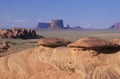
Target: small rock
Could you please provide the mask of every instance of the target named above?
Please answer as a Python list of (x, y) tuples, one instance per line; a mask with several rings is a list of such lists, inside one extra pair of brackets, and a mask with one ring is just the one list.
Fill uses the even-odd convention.
[(4, 41), (0, 46), (0, 50), (1, 49), (7, 50), (10, 46), (9, 47), (8, 42)]

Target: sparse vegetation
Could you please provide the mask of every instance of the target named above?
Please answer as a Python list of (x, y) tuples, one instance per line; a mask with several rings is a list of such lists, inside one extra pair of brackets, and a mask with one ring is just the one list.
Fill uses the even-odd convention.
[(82, 37), (97, 37), (105, 39), (110, 39), (119, 38), (120, 36), (120, 30), (93, 30), (95, 31), (91, 30), (42, 30), (38, 32), (37, 33), (37, 34), (45, 37), (61, 37), (67, 39), (71, 41), (73, 41), (77, 40)]
[[(120, 72), (116, 70), (120, 70), (119, 63), (119, 55), (120, 50), (119, 48), (115, 49), (114, 48), (110, 46), (110, 48), (103, 50), (104, 49), (96, 50), (96, 51), (92, 49), (84, 49), (73, 47), (75, 48), (65, 47), (56, 47), (55, 45), (55, 48), (43, 46), (38, 47), (38, 41), (41, 39), (29, 39), (25, 40), (19, 39), (0, 39), (0, 42), (5, 41), (7, 41), (10, 48), (5, 51), (1, 52), (0, 55), (2, 57), (0, 61), (0, 70), (1, 68), (0, 74), (2, 74), (2, 76), (0, 76), (0, 79), (6, 78), (7, 79), (11, 78), (12, 79), (18, 79), (16, 78), (23, 79), (21, 78), (28, 79), (29, 76), (30, 78), (31, 79), (46, 78), (50, 78), (51, 76), (51, 79), (55, 78), (56, 79), (58, 78), (77, 79), (120, 79)], [(117, 30), (115, 31), (112, 30), (108, 31), (102, 30), (96, 31), (84, 31), (78, 30), (80, 31), (72, 30), (58, 30), (60, 31), (54, 30), (56, 31), (41, 31), (36, 34), (47, 37), (61, 37), (71, 41), (74, 41), (82, 37), (97, 37), (110, 40), (115, 38), (119, 38), (120, 36), (119, 32)], [(17, 53), (17, 54), (6, 56), (6, 55), (10, 54), (14, 54), (12, 53)], [(98, 43), (98, 40), (94, 40), (89, 43), (92, 44), (91, 42), (97, 41)], [(102, 42), (100, 41), (99, 41), (100, 43)], [(30, 73), (28, 72), (29, 70), (30, 72)], [(36, 75), (37, 73), (37, 77)]]
[[(93, 30), (95, 31), (89, 30), (90, 31), (86, 30), (42, 30), (36, 33), (38, 34), (38, 35), (46, 37), (52, 37), (57, 38), (55, 37), (64, 38), (68, 40), (73, 41), (80, 39), (78, 38), (87, 37), (97, 37), (105, 39), (110, 39), (119, 38), (120, 36), (119, 30)], [(38, 46), (37, 42), (41, 39), (29, 39), (25, 40), (19, 39), (4, 39), (0, 38), (0, 43), (4, 41), (8, 41), (8, 43), (10, 46), (10, 48), (11, 52), (6, 52), (0, 53), (0, 56), (4, 56), (10, 54), (10, 53), (14, 53), (19, 51), (24, 50), (28, 48), (38, 47), (36, 46)]]

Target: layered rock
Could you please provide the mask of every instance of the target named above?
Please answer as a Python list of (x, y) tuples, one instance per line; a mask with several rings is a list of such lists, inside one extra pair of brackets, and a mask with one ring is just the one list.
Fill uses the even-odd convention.
[(52, 19), (51, 24), (49, 28), (50, 29), (63, 29), (64, 28), (63, 21), (64, 20), (53, 20)]
[(118, 45), (112, 42), (98, 38), (94, 37), (88, 37), (86, 38), (81, 38), (78, 40), (68, 45), (68, 47), (75, 47), (80, 48), (93, 49), (97, 49), (110, 48), (108, 47), (113, 48), (117, 46), (118, 46)]
[(67, 40), (62, 38), (45, 38), (43, 39), (42, 39), (39, 41), (38, 42), (39, 45), (48, 46), (49, 47), (53, 47), (66, 46), (71, 42)]
[(33, 38), (37, 38), (39, 36), (36, 35), (36, 31), (31, 29), (19, 28), (14, 28), (10, 29), (4, 29), (0, 30), (0, 38), (17, 38), (24, 39), (28, 39), (31, 38), (29, 39)]
[(39, 22), (35, 28), (34, 27), (35, 30), (48, 29), (64, 29), (64, 25), (63, 20), (52, 20), (51, 23), (46, 23), (48, 22), (44, 23), (46, 22), (42, 23), (44, 22)]
[(89, 50), (84, 51), (78, 48), (60, 47), (55, 48), (40, 46), (41, 47), (30, 49), (28, 49), (18, 53), (9, 55), (4, 57), (0, 58), (0, 79), (120, 79), (120, 57), (120, 51), (115, 52), (111, 54), (106, 54), (102, 53), (96, 56), (92, 55), (94, 54), (92, 53), (97, 51)]

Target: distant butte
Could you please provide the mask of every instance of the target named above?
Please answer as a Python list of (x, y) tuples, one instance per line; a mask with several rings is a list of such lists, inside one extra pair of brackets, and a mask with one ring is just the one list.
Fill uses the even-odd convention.
[(35, 28), (34, 27), (35, 30), (48, 29), (64, 29), (64, 25), (63, 20), (52, 20), (51, 23), (43, 22), (39, 22)]
[[(63, 20), (59, 19), (60, 20), (53, 20), (49, 23), (46, 22), (42, 23), (44, 22), (39, 22), (35, 28), (34, 29), (34, 30), (38, 30), (38, 31), (42, 29), (50, 29), (48, 30), (55, 29), (67, 29), (80, 30), (93, 30), (94, 28), (93, 29), (85, 28), (84, 28), (80, 26), (76, 26), (72, 27), (74, 26), (71, 27), (71, 26), (67, 24), (65, 28), (64, 25), (64, 24)], [(108, 30), (111, 29), (120, 29), (120, 22), (113, 24), (112, 26), (108, 28)]]
[(71, 25), (66, 25), (66, 26), (65, 28), (64, 23), (62, 19), (56, 19), (58, 20), (53, 20), (49, 23), (45, 22), (39, 22), (34, 29), (35, 30), (37, 31), (42, 30), (51, 30), (58, 29), (56, 30), (63, 29), (83, 29), (83, 28), (79, 26), (73, 27), (69, 26)]
[(113, 25), (109, 28), (112, 29), (120, 29), (120, 23), (117, 23)]
[(64, 29), (64, 25), (63, 20), (52, 20), (50, 24), (49, 30), (50, 29)]

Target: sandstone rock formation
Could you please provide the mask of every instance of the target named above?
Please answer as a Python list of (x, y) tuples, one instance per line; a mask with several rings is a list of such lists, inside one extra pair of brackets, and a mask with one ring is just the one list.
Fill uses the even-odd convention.
[(112, 29), (120, 29), (120, 23), (117, 23), (113, 25), (109, 28)]
[(53, 20), (52, 19), (51, 24), (49, 28), (50, 29), (63, 29), (64, 28), (63, 21), (64, 20)]
[(37, 32), (37, 30), (46, 29), (65, 29), (64, 25), (63, 20), (52, 20), (51, 23), (49, 23), (45, 22), (47, 23), (39, 22), (35, 28), (34, 28)]
[(0, 58), (0, 79), (120, 79), (120, 51), (112, 53), (113, 54), (106, 54), (102, 53), (96, 56), (93, 56), (93, 52), (97, 52), (96, 51), (90, 50), (84, 51), (78, 48), (61, 47), (55, 48), (46, 47), (40, 46), (41, 47), (30, 49), (28, 49), (15, 54), (13, 54)]
[(98, 38), (94, 37), (88, 37), (86, 38), (81, 38), (73, 43), (69, 44), (68, 47), (76, 47), (81, 48), (94, 49), (99, 49), (112, 47), (116, 47), (118, 45), (114, 43), (109, 41)]
[[(9, 43), (5, 41), (1, 43), (0, 46), (0, 54), (1, 54), (4, 52), (5, 52), (11, 47), (7, 44)], [(0, 55), (0, 56), (1, 56), (1, 55)]]
[(66, 46), (71, 42), (67, 40), (62, 38), (44, 38), (42, 39), (37, 43), (40, 45), (51, 47)]
[(6, 50), (7, 49), (10, 47), (6, 41), (5, 41), (1, 44), (0, 45), (0, 49)]
[(117, 39), (113, 39), (113, 43), (114, 42), (119, 45), (120, 45), (120, 38), (115, 38)]
[(19, 28), (14, 28), (10, 29), (4, 29), (0, 30), (0, 38), (15, 38), (24, 39), (28, 39), (31, 38), (29, 39), (33, 38), (37, 38), (39, 36), (36, 35), (36, 31), (31, 29)]

